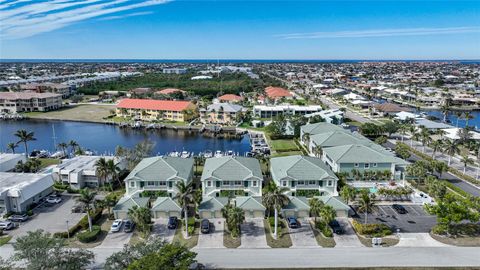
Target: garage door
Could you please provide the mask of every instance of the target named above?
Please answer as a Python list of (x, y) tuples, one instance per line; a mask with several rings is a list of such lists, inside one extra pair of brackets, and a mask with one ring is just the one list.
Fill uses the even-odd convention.
[(285, 210), (283, 214), (285, 218), (290, 217), (295, 217), (295, 211), (291, 210)]
[(264, 211), (255, 211), (253, 214), (255, 218), (264, 218), (265, 214), (264, 215)]
[(207, 219), (212, 218), (212, 213), (209, 211), (204, 211), (200, 212), (200, 215), (202, 219)]
[(171, 211), (173, 212), (169, 212), (169, 217), (175, 217), (179, 218), (181, 217), (181, 213), (177, 211)]
[(126, 211), (115, 211), (114, 214), (116, 219), (127, 219), (128, 217), (128, 215)]
[(245, 211), (247, 210), (244, 211), (245, 217), (246, 218), (253, 218), (253, 214), (252, 211)]
[(336, 212), (336, 216), (339, 217), (348, 217), (348, 214), (346, 210), (337, 210)]
[(155, 218), (168, 218), (168, 214), (164, 211), (155, 211)]
[(307, 211), (300, 211), (299, 210), (298, 215), (297, 217), (302, 218), (309, 217), (309, 212)]
[(215, 211), (215, 218), (222, 218), (223, 216), (222, 212), (220, 211)]

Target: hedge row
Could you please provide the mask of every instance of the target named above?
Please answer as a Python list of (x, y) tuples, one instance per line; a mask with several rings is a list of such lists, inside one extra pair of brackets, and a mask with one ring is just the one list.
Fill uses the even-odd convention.
[(97, 239), (101, 232), (101, 227), (97, 225), (93, 225), (95, 226), (92, 226), (92, 231), (87, 230), (83, 232), (79, 233), (78, 233), (77, 237), (80, 242), (85, 243), (89, 243), (94, 241)]
[(387, 225), (383, 224), (363, 224), (353, 219), (352, 224), (352, 225), (356, 232), (361, 235), (373, 237), (383, 237), (392, 234), (392, 230)]
[[(68, 231), (60, 232), (55, 233), (54, 236), (60, 238), (66, 238), (74, 236), (77, 233), (82, 230), (84, 230), (88, 228), (89, 227), (87, 214), (78, 222), (78, 223), (71, 227), (70, 227)], [(99, 220), (102, 214), (103, 210), (102, 208), (97, 208), (92, 212), (90, 212), (91, 219), (93, 224)]]
[(317, 221), (315, 225), (315, 226), (318, 230), (322, 232), (322, 233), (325, 237), (329, 237), (329, 238), (333, 237), (333, 233), (331, 229), (325, 222), (321, 221)]

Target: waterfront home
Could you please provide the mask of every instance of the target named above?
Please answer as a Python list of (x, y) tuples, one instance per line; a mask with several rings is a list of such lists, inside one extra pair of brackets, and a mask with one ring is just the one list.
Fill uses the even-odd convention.
[(237, 103), (239, 103), (243, 101), (243, 97), (233, 94), (226, 94), (217, 98), (218, 102)]
[(140, 196), (144, 193), (155, 193), (160, 197), (175, 197), (178, 192), (176, 186), (178, 182), (183, 182), (188, 183), (192, 181), (193, 177), (193, 168), (194, 162), (193, 158), (167, 157), (150, 157), (142, 160), (130, 173), (125, 179), (126, 189), (126, 196)]
[(327, 122), (327, 123), (338, 124), (343, 122), (344, 114), (343, 110), (337, 109), (332, 109), (328, 110), (325, 110), (303, 115), (307, 118), (311, 118), (317, 116), (319, 116)]
[(373, 112), (385, 117), (386, 116), (396, 115), (397, 113), (404, 112), (409, 112), (412, 110), (411, 109), (404, 107), (402, 107), (396, 104), (392, 103), (384, 103), (380, 104), (375, 104), (373, 107)]
[(253, 108), (253, 113), (254, 117), (261, 118), (273, 118), (282, 115), (286, 116), (299, 115), (304, 115), (316, 113), (322, 111), (322, 107), (318, 105), (300, 106), (302, 105), (290, 105), (255, 105)]
[(123, 196), (117, 203), (113, 208), (113, 212), (115, 219), (125, 219), (129, 218), (128, 215), (128, 211), (134, 207), (149, 207), (149, 204), (150, 198), (146, 197), (135, 197)]
[(23, 91), (31, 91), (39, 93), (43, 93), (48, 92), (52, 93), (59, 94), (64, 98), (68, 97), (72, 94), (74, 89), (70, 86), (66, 84), (54, 83), (50, 82), (46, 82), (44, 83), (32, 83), (20, 85), (20, 89)]
[(50, 93), (39, 93), (27, 91), (22, 92), (0, 92), (0, 112), (12, 113), (27, 112), (32, 112), (36, 111), (41, 112), (49, 111), (58, 109), (62, 107), (62, 95), (58, 94)]
[(262, 197), (244, 196), (238, 196), (233, 199), (234, 206), (241, 208), (244, 212), (245, 218), (264, 218), (265, 216), (266, 207), (262, 204)]
[(64, 160), (52, 169), (52, 175), (55, 181), (70, 185), (72, 188), (79, 189), (86, 187), (94, 188), (111, 182), (114, 180), (112, 175), (110, 174), (105, 178), (100, 177), (97, 168), (96, 163), (100, 158), (104, 158), (106, 160), (113, 160), (116, 165), (122, 172), (126, 167), (126, 162), (122, 159), (117, 158), (113, 156), (77, 156), (73, 158)]
[(196, 113), (196, 107), (192, 102), (188, 101), (157, 100), (141, 99), (123, 99), (116, 105), (116, 112), (117, 116), (143, 120), (148, 121), (160, 121), (165, 120), (170, 121), (181, 122), (188, 121), (195, 117)]
[(307, 124), (300, 127), (300, 137), (303, 143), (307, 143), (305, 141), (307, 136), (304, 135), (309, 134), (307, 135), (311, 137), (313, 135), (327, 132), (332, 131), (336, 131), (336, 130), (340, 131), (344, 131), (345, 129), (340, 126), (325, 122), (318, 122), (320, 123)]
[(51, 174), (25, 173), (0, 172), (0, 217), (9, 212), (19, 213), (23, 213), (29, 210), (31, 206), (39, 203), (44, 198), (53, 192), (53, 186), (54, 182)]
[(221, 218), (223, 217), (222, 210), (225, 206), (229, 204), (229, 198), (227, 197), (205, 197), (201, 203), (198, 208), (198, 211), (200, 218)]
[(270, 170), (272, 179), (277, 186), (288, 188), (288, 194), (294, 196), (302, 196), (306, 197), (321, 196), (333, 196), (337, 195), (337, 185), (338, 179), (334, 172), (319, 158), (307, 156), (293, 155), (295, 156), (291, 156), (271, 158), (270, 163)]
[(225, 156), (206, 159), (201, 178), (203, 195), (213, 197), (226, 197), (239, 195), (246, 196), (262, 196), (262, 186), (263, 178), (260, 166), (260, 162), (257, 159), (253, 158), (234, 156)]
[(178, 203), (178, 202), (173, 199), (169, 197), (158, 197), (152, 204), (151, 212), (154, 219), (160, 218), (164, 218), (173, 217), (181, 218), (182, 209)]
[(18, 163), (19, 162), (26, 162), (26, 159), (25, 154), (15, 153), (0, 153), (0, 172), (6, 172), (13, 171)]
[(208, 106), (207, 109), (200, 109), (200, 118), (203, 123), (210, 124), (231, 125), (235, 125), (240, 121), (242, 117), (242, 112), (246, 110), (240, 105), (226, 103), (215, 103)]

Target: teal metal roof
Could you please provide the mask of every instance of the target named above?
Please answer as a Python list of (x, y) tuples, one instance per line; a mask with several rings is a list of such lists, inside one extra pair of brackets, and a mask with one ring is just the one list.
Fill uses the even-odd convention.
[(341, 127), (330, 123), (324, 122), (318, 122), (320, 123), (309, 124), (302, 126), (301, 125), (301, 130), (305, 133), (307, 133), (311, 135), (329, 132), (337, 130), (341, 130), (339, 131), (345, 130)]
[(181, 211), (182, 209), (172, 198), (168, 197), (158, 197), (153, 204), (151, 211)]
[(199, 211), (219, 211), (227, 205), (229, 201), (229, 198), (225, 197), (206, 197), (201, 203), (198, 208)]
[(309, 211), (310, 209), (309, 202), (308, 204), (308, 199), (305, 197), (299, 197), (289, 196), (290, 201), (289, 202), (286, 206), (281, 209), (284, 210), (295, 210), (300, 211), (304, 210), (305, 211)]
[(346, 130), (336, 130), (332, 131), (313, 135), (309, 138), (314, 144), (323, 147), (331, 147), (344, 145), (351, 144), (360, 144), (373, 143), (363, 136), (354, 134)]
[(259, 210), (263, 211), (267, 209), (266, 208), (262, 203), (262, 199), (261, 197), (243, 196), (237, 196), (235, 200), (236, 200), (236, 206), (243, 209), (243, 210), (252, 211)]
[(327, 154), (327, 156), (333, 160), (337, 163), (395, 163), (399, 160), (393, 156), (385, 153), (387, 151), (380, 151), (376, 150), (372, 147), (359, 144), (349, 144), (351, 145), (346, 145), (334, 147), (329, 147), (322, 150)]
[(258, 160), (254, 158), (241, 157), (235, 156), (229, 156), (227, 157), (216, 157), (207, 159), (204, 166), (202, 175), (201, 179), (202, 181), (208, 178), (216, 178), (220, 180), (242, 180), (247, 179), (253, 177), (263, 180), (260, 164)]
[(331, 206), (336, 210), (350, 210), (350, 207), (340, 198), (342, 197), (334, 196), (321, 196), (317, 198), (319, 198), (327, 205)]
[(127, 211), (135, 206), (140, 207), (146, 207), (148, 206), (149, 198), (147, 197), (127, 197), (123, 196), (115, 206), (112, 210), (119, 211)]
[(291, 156), (272, 158), (270, 161), (272, 178), (277, 182), (284, 178), (288, 177), (294, 180), (321, 180), (329, 178), (330, 179), (332, 178), (337, 179), (336, 175), (324, 163), (321, 159), (313, 157), (307, 156), (293, 155), (295, 156)]
[(193, 158), (165, 157), (150, 157), (142, 160), (131, 172), (127, 177), (125, 181), (132, 179), (139, 179), (145, 181), (151, 181), (166, 180), (177, 177), (187, 182), (191, 181), (190, 176), (193, 175), (193, 168), (194, 162)]

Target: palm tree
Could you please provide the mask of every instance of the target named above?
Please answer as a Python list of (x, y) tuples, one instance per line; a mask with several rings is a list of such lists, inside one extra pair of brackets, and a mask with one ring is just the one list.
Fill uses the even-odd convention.
[(237, 207), (230, 204), (222, 208), (222, 212), (223, 216), (226, 220), (227, 225), (228, 229), (232, 236), (233, 237), (238, 237), (240, 234), (240, 224), (244, 222), (245, 218), (245, 215), (244, 210), (238, 207)]
[(310, 134), (308, 133), (304, 133), (302, 137), (302, 141), (303, 141), (307, 148), (309, 148), (309, 146)]
[(401, 142), (403, 143), (406, 132), (409, 131), (409, 125), (405, 124), (401, 124), (403, 125), (400, 125), (398, 129), (401, 135), (402, 135)]
[(115, 159), (108, 159), (110, 160), (106, 161), (106, 169), (108, 173), (108, 175), (111, 175), (113, 181), (117, 181), (120, 187), (122, 186), (122, 183), (119, 178), (118, 175), (121, 170), (120, 167), (118, 167), (114, 160)]
[(178, 192), (176, 196), (173, 198), (177, 199), (184, 212), (185, 224), (185, 233), (187, 239), (188, 237), (188, 204), (192, 202), (194, 199), (193, 181), (187, 184), (186, 185), (184, 181), (179, 181), (176, 185)]
[(11, 150), (13, 154), (14, 152), (15, 154), (15, 148), (19, 147), (18, 146), (18, 144), (16, 143), (10, 142), (12, 143), (8, 143), (7, 146), (7, 150)]
[(309, 200), (310, 212), (314, 217), (314, 222), (316, 225), (317, 221), (317, 216), (319, 216), (319, 214), (324, 205), (324, 202), (319, 199), (314, 197)]
[(436, 131), (436, 134), (439, 135), (441, 140), (443, 140), (445, 135), (448, 133), (444, 130), (442, 129), (440, 129)]
[(430, 146), (431, 147), (433, 151), (432, 152), (432, 158), (436, 157), (435, 156), (435, 153), (442, 148), (443, 144), (444, 143), (440, 140), (436, 140), (432, 142)]
[(97, 177), (104, 181), (101, 182), (104, 184), (105, 184), (110, 174), (110, 169), (108, 164), (105, 158), (104, 157), (100, 157), (95, 163)]
[(273, 184), (271, 188), (268, 192), (263, 194), (263, 200), (264, 204), (270, 208), (272, 208), (273, 206), (274, 212), (275, 223), (274, 230), (274, 238), (277, 239), (278, 216), (278, 211), (283, 207), (288, 204), (290, 200), (287, 195), (284, 194), (289, 190), (289, 189), (285, 187), (280, 187), (276, 186), (272, 181)]
[(463, 174), (467, 173), (466, 172), (467, 165), (471, 165), (474, 164), (474, 160), (472, 159), (467, 155), (462, 155), (461, 160), (461, 161), (463, 164), (464, 165)]
[(362, 190), (361, 194), (360, 195), (359, 205), (358, 209), (359, 211), (364, 213), (365, 215), (365, 224), (367, 223), (368, 217), (367, 219), (368, 213), (372, 211), (375, 205), (374, 201), (375, 195), (372, 193), (371, 195), (368, 190)]
[(70, 140), (68, 144), (72, 149), (71, 151), (72, 153), (76, 153), (77, 148), (79, 148), (79, 144), (74, 140)]
[(28, 158), (28, 148), (27, 144), (29, 141), (33, 141), (37, 139), (34, 136), (34, 132), (26, 132), (28, 131), (21, 129), (23, 130), (17, 130), (15, 134), (14, 135), (19, 138), (19, 142), (18, 140), (17, 144), (22, 143), (24, 144), (25, 153), (27, 160)]
[(464, 118), (466, 121), (465, 127), (466, 127), (467, 129), (468, 125), (469, 120), (474, 118), (474, 116), (469, 112), (471, 111), (466, 111), (464, 114)]
[(456, 127), (458, 127), (458, 124), (460, 118), (461, 120), (463, 113), (460, 111), (455, 111), (454, 114), (456, 117)]
[(151, 212), (149, 208), (145, 207), (140, 207), (134, 206), (128, 210), (128, 215), (137, 226), (138, 229), (141, 233), (144, 238), (146, 238), (151, 230)]
[(321, 146), (322, 145), (317, 145), (312, 149), (313, 151), (313, 155), (314, 153), (315, 157), (321, 157), (323, 154), (323, 150)]
[(413, 142), (415, 134), (417, 134), (416, 131), (417, 130), (416, 126), (412, 125), (410, 125), (408, 129), (409, 129), (409, 133), (411, 134), (411, 145), (409, 146), (413, 147)]
[(60, 143), (56, 146), (62, 151), (64, 156), (67, 156), (67, 151), (66, 151), (68, 147), (68, 144), (64, 142)]
[(432, 140), (431, 137), (430, 133), (426, 129), (422, 129), (421, 133), (420, 134), (422, 144), (423, 148), (422, 152), (426, 152), (425, 151), (426, 144), (427, 144)]
[(328, 224), (335, 219), (336, 215), (336, 213), (333, 207), (329, 205), (324, 205), (321, 209), (319, 213), (322, 220), (325, 224)]
[(356, 198), (357, 191), (355, 188), (348, 185), (345, 185), (340, 191), (340, 196), (346, 201), (347, 205)]
[(91, 192), (87, 189), (85, 188), (80, 190), (80, 195), (77, 200), (82, 203), (85, 207), (87, 213), (87, 217), (89, 226), (89, 230), (91, 233), (92, 229), (92, 221), (90, 216), (90, 212), (95, 201), (95, 197), (96, 193), (92, 192)]
[(444, 145), (444, 149), (445, 153), (449, 156), (448, 161), (448, 167), (449, 165), (450, 167), (452, 155), (453, 156), (461, 151), (460, 150), (456, 141), (446, 140), (445, 144)]

